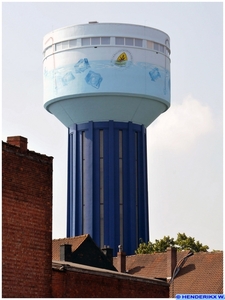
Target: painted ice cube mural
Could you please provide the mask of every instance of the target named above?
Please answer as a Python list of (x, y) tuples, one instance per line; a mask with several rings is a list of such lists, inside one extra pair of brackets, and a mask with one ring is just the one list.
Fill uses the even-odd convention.
[(89, 72), (85, 78), (85, 79), (87, 83), (88, 84), (98, 89), (99, 88), (101, 83), (103, 79), (100, 74), (96, 73), (92, 71), (89, 71)]
[(161, 77), (158, 67), (157, 69), (156, 67), (150, 71), (149, 74), (152, 81), (156, 81), (157, 79)]
[(90, 65), (87, 58), (83, 58), (85, 59), (81, 59), (74, 65), (75, 71), (76, 73), (80, 73), (85, 71), (86, 69), (90, 68)]
[[(104, 93), (117, 92), (133, 94), (145, 94), (160, 98), (161, 97), (167, 101), (169, 101), (170, 93), (170, 72), (164, 68), (145, 62), (133, 62), (131, 54), (127, 52), (127, 57), (124, 55), (124, 51), (117, 51), (111, 60), (89, 60), (89, 58), (78, 59), (76, 64), (76, 60), (71, 64), (51, 70), (44, 68), (45, 86), (45, 95), (46, 99), (52, 99), (55, 97), (61, 97), (67, 95), (76, 95), (83, 94), (87, 92), (99, 92), (99, 90)], [(121, 55), (121, 59), (122, 66), (115, 63)], [(102, 83), (104, 77), (104, 86)], [(122, 63), (126, 60), (126, 64)]]
[(75, 77), (72, 72), (68, 72), (62, 77), (62, 81), (63, 85), (66, 85), (71, 81), (75, 79)]

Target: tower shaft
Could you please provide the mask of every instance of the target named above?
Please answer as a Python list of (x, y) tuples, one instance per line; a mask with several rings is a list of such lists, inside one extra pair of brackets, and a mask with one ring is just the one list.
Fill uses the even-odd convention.
[(122, 244), (127, 254), (133, 254), (137, 248), (140, 238), (147, 242), (149, 238), (148, 209), (147, 182), (146, 131), (144, 126), (131, 123), (109, 121), (107, 122), (90, 122), (82, 124), (70, 126), (69, 131), (68, 176), (68, 202), (67, 235), (69, 237), (89, 233), (100, 247), (107, 245), (114, 249), (114, 255), (117, 253), (118, 245)]

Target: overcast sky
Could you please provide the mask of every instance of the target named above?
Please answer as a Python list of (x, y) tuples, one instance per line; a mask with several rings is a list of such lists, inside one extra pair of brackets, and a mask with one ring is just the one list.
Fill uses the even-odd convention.
[(28, 149), (54, 157), (53, 184), (53, 238), (62, 238), (66, 236), (67, 169), (67, 128), (43, 108), (42, 45), (44, 35), (57, 28), (79, 24), (84, 24), (90, 21), (136, 24), (156, 28), (165, 32), (170, 36), (171, 54), (171, 107), (148, 127), (148, 163), (150, 240), (160, 239), (165, 235), (176, 238), (178, 232), (185, 233), (213, 249), (222, 249), (223, 245), (222, 235), (223, 225), (222, 170), (223, 139), (222, 132), (223, 100), (222, 96), (223, 54), (223, 3), (203, 2), (170, 2), (65, 2), (27, 2), (19, 3), (7, 2), (2, 4), (2, 87), (3, 91), (2, 112), (2, 140), (6, 142), (7, 136), (21, 135), (28, 139)]

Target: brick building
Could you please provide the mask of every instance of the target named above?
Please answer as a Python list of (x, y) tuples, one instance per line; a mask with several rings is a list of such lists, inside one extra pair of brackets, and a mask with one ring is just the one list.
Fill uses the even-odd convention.
[(36, 153), (27, 149), (27, 139), (23, 137), (18, 136), (16, 137), (8, 137), (7, 143), (2, 142), (2, 297), (51, 297), (51, 275), (52, 253), (52, 157)]
[(69, 262), (57, 262), (53, 261), (52, 285), (53, 289), (52, 296), (56, 298), (69, 298), (82, 297), (95, 298), (93, 297), (102, 298), (169, 298), (169, 284), (161, 280), (139, 277), (127, 274), (97, 268)]

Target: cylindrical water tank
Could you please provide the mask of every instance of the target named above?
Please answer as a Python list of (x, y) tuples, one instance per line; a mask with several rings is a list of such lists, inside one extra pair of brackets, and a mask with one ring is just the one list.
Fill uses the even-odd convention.
[(43, 46), (44, 107), (53, 114), (67, 127), (76, 124), (82, 124), (90, 121), (97, 122), (112, 120), (118, 122), (130, 122), (147, 126), (170, 106), (170, 37), (162, 31), (144, 26), (125, 24), (97, 23), (78, 25), (62, 28), (51, 32), (44, 37)]

